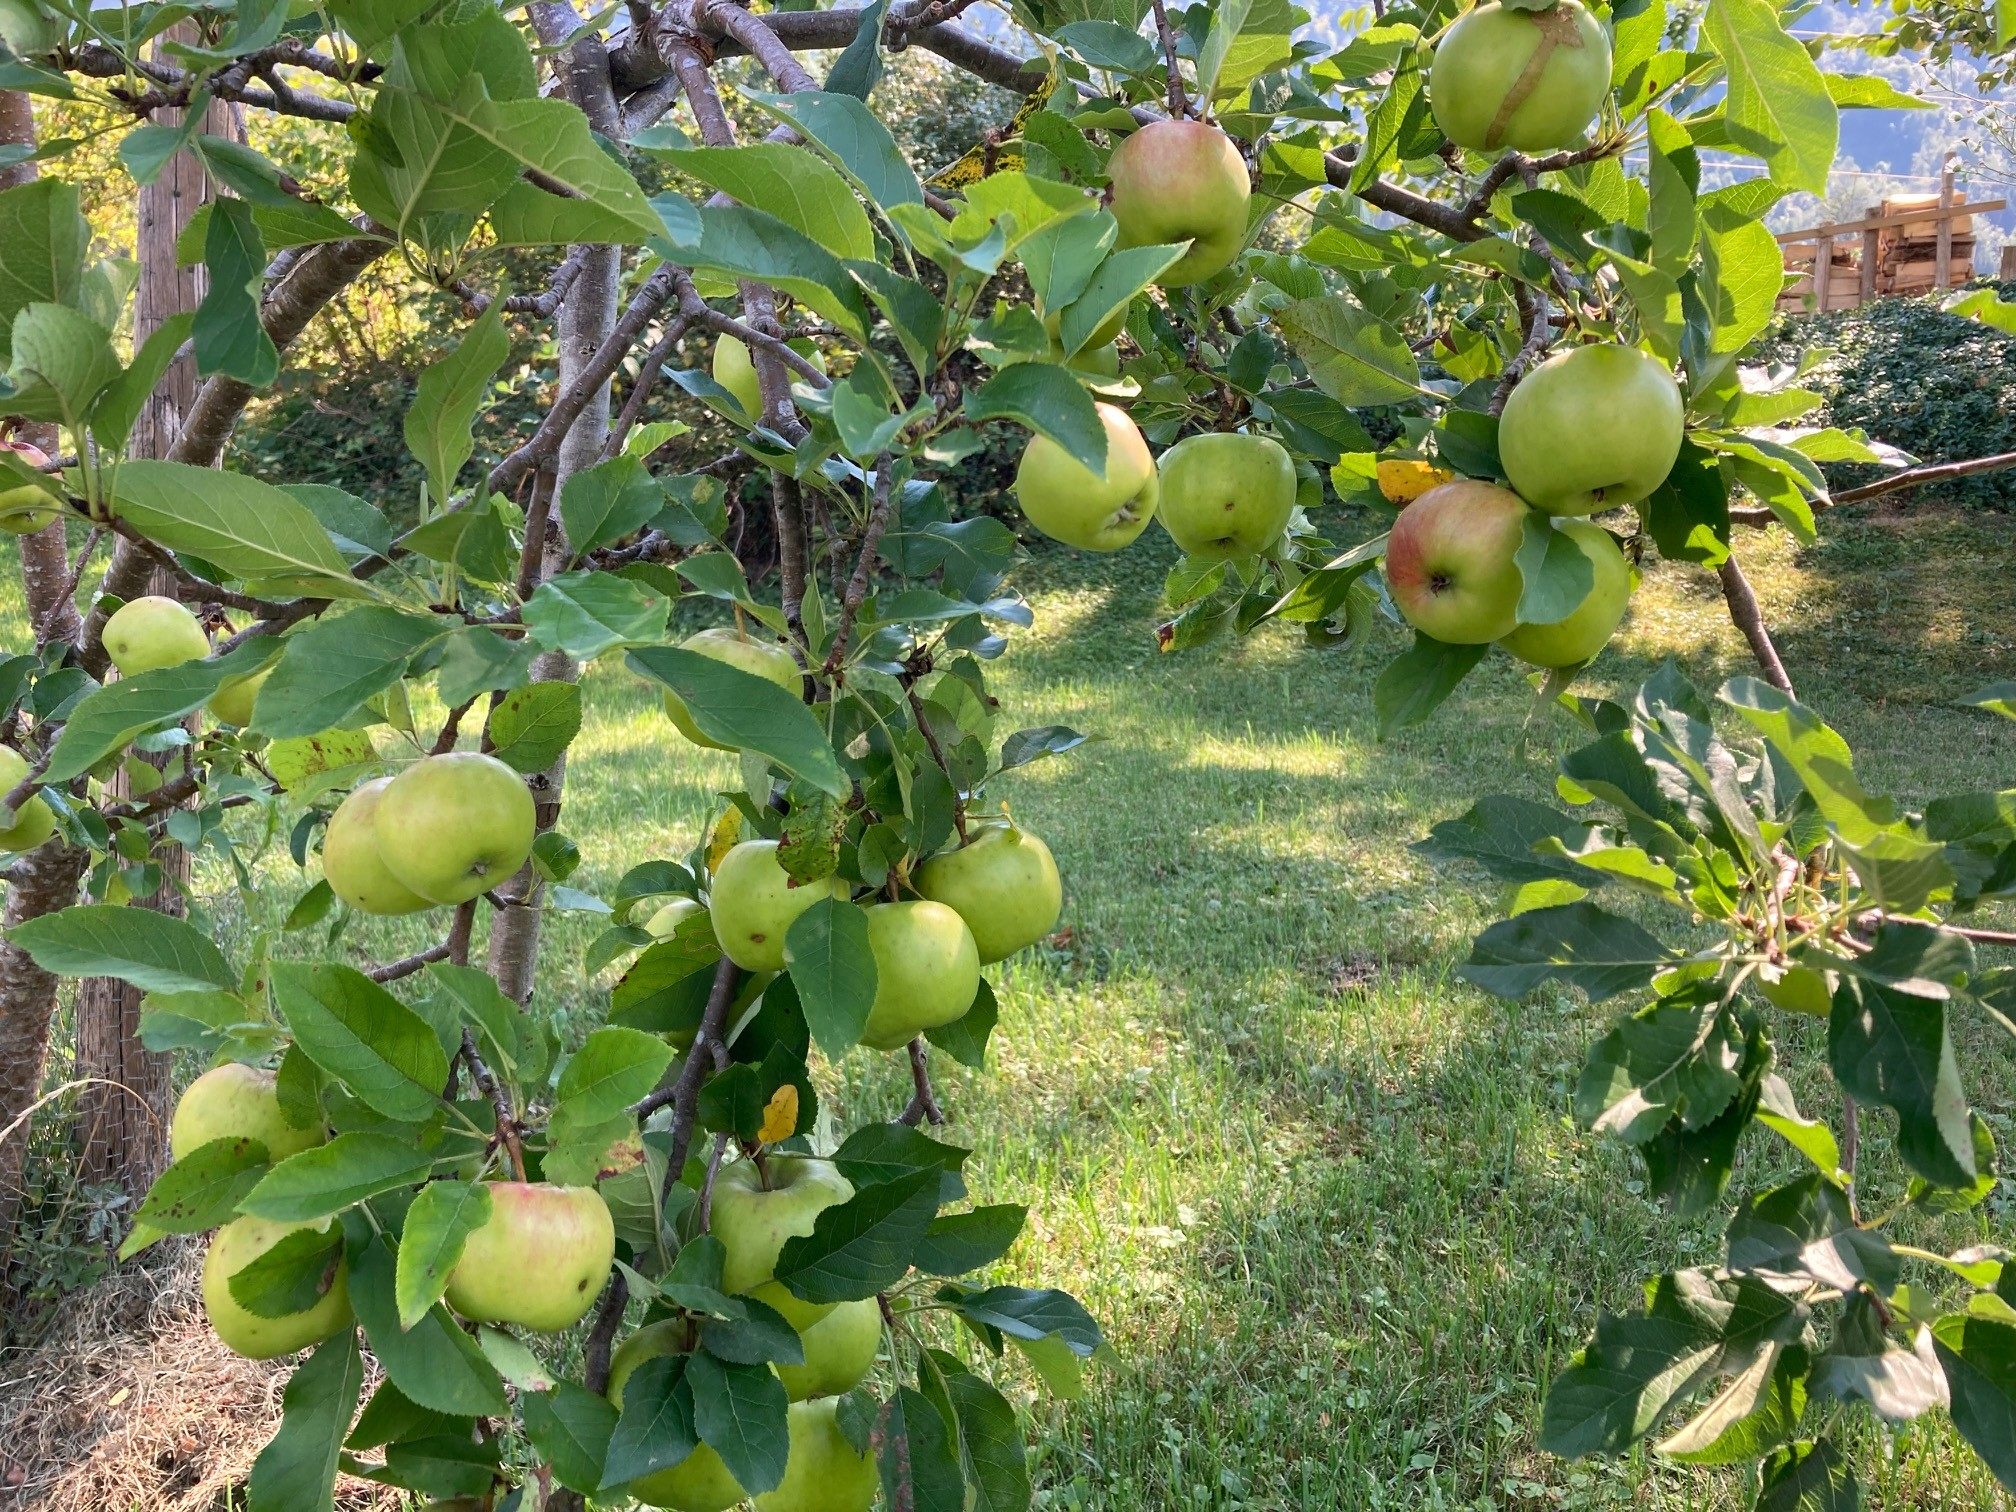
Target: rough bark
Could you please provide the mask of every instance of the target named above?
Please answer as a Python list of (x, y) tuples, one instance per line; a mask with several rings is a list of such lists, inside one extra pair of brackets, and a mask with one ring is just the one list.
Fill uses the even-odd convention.
[[(168, 1056), (147, 1051), (138, 1038), (142, 993), (117, 979), (91, 977), (80, 985), (77, 1003), (76, 1075), (83, 1082), (78, 1103), (81, 1175), (91, 1182), (117, 1182), (137, 1197), (165, 1165), (172, 1062)], [(134, 304), (134, 340), (141, 341), (175, 315), (195, 308), (205, 293), (205, 269), (177, 266), (176, 243), (199, 209), (211, 196), (207, 175), (195, 155), (183, 151), (139, 191), (137, 253), (141, 271)], [(185, 352), (166, 372), (143, 407), (129, 444), (130, 456), (158, 458), (168, 454), (196, 400), (199, 385), (192, 354)], [(160, 890), (137, 904), (179, 917), (185, 913), (190, 857), (178, 846), (164, 845), (155, 852), (162, 873)], [(207, 134), (229, 137), (242, 134), (232, 106), (213, 101), (202, 127)], [(173, 578), (143, 562), (132, 574), (136, 587), (146, 592), (173, 593)], [(110, 784), (114, 797), (124, 794), (123, 778)], [(161, 112), (172, 121), (181, 112)]]

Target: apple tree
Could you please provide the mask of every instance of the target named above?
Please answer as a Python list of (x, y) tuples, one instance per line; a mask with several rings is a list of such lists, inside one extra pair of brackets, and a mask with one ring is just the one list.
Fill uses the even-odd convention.
[[(486, 1507), (580, 1506), (586, 1498), (781, 1512), (1027, 1506), (1032, 1476), (999, 1372), (1022, 1365), (1068, 1396), (1102, 1335), (1069, 1295), (997, 1279), (1026, 1214), (970, 1190), (930, 1077), (933, 1054), (983, 1067), (997, 1015), (984, 970), (1055, 927), (1063, 886), (1046, 846), (1007, 815), (1015, 768), (1068, 753), (1079, 731), (1019, 727), (989, 691), (989, 665), (1031, 613), (1012, 588), (1014, 533), (944, 480), (1002, 431), (1025, 439), (1014, 500), (1031, 527), (1081, 550), (1120, 550), (1158, 521), (1179, 546), (1165, 650), (1281, 619), (1324, 646), (1358, 640), (1388, 606), (1414, 637), (1371, 690), (1383, 726), (1425, 720), (1496, 642), (1560, 697), (1617, 627), (1643, 550), (1713, 567), (1772, 684), (1728, 694), (1775, 754), (1741, 759), (1714, 741), (1702, 699), (1669, 677), (1631, 702), (1579, 701), (1604, 763), (1561, 791), (1621, 808), (1613, 826), (1485, 804), (1444, 847), (1547, 873), (1480, 948), (1484, 985), (1658, 986), (1661, 1001), (1619, 1030), (1588, 1105), (1659, 1150), (1689, 1194), (1719, 1198), (1728, 1163), (1700, 1121), (1765, 1119), (1769, 1048), (1740, 999), (1784, 979), (1830, 990), (1844, 1091), (1900, 1113), (1930, 1202), (1968, 1201), (1992, 1158), (1954, 1100), (1943, 1005), (1993, 993), (1936, 915), (2009, 890), (2007, 805), (1972, 803), (1952, 835), (1844, 787), (1842, 758), (1796, 702), (1730, 547), (1734, 527), (1773, 521), (1810, 538), (1828, 461), (1882, 457), (1859, 436), (1795, 426), (1814, 396), (1741, 365), (1783, 282), (1764, 214), (1782, 193), (1825, 187), (1841, 108), (1905, 102), (1821, 70), (1769, 0), (1716, 0), (1676, 44), (1664, 4), (1392, 8), (1346, 31), (1278, 0), (1021, 0), (1033, 52), (962, 20), (971, 0), (757, 13), (727, 0), (640, 1), (587, 18), (557, 0), (138, 10), (5, 0), (5, 89), (100, 106), (136, 179), (193, 152), (220, 192), (186, 242), (209, 276), (201, 306), (129, 349), (119, 268), (94, 260), (62, 138), (5, 149), (41, 175), (0, 192), (0, 411), (43, 438), (4, 452), (3, 518), (23, 539), (38, 639), (2, 665), (11, 878), (0, 1009), (44, 1034), (57, 977), (113, 976), (146, 992), (148, 1038), (204, 1059), (127, 1249), (211, 1229), (204, 1296), (220, 1338), (259, 1358), (306, 1351), (248, 1488), (253, 1512), (329, 1507), (339, 1472)], [(1675, 1276), (1556, 1383), (1545, 1432), (1563, 1452), (1622, 1451), (1724, 1371), (1722, 1457), (1769, 1455), (1766, 1496), (1847, 1467), (1800, 1423), (1808, 1397), (1914, 1363), (2005, 1483), (2016, 1348), (1997, 1257), (1947, 1257), (1985, 1301), (1963, 1313), (1903, 1285), (1857, 1214), (1847, 1153), (1761, 1217), (1798, 1241)], [(410, 528), (376, 498), (228, 469), (230, 433), (317, 311), (381, 259), (460, 299), (467, 320), (404, 419), (426, 483)], [(615, 658), (662, 693), (666, 739), (736, 754), (714, 825), (591, 890), (565, 826), (566, 751), (582, 726), (582, 666)], [(306, 879), (290, 923), (348, 912), (438, 919), (437, 943), (391, 962), (262, 934), (234, 957), (195, 924), (121, 905), (166, 843), (212, 853), (255, 888), (240, 836), (284, 833)], [(872, 108), (886, 52), (917, 46), (1025, 98), (1011, 122), (953, 165), (920, 174)], [(607, 915), (581, 967), (611, 981), (601, 1020), (564, 1045), (538, 1007), (545, 914)], [(534, 424), (479, 462), (474, 431), (514, 330), (549, 323), (560, 370)], [(325, 125), (348, 173), (321, 191), (258, 149), (201, 130), (210, 100)], [(1580, 896), (1611, 879), (1732, 923), (1719, 954), (1641, 942)], [(881, 1055), (910, 1100), (900, 1119), (848, 1128), (820, 1102), (821, 1061)], [(185, 351), (204, 380), (165, 459), (128, 455), (136, 409)], [(734, 424), (736, 450), (703, 462), (647, 406), (667, 391)], [(1789, 870), (1820, 933), (1761, 923), (1744, 879)], [(1406, 501), (1389, 532), (1350, 547), (1328, 538), (1330, 499)], [(752, 509), (767, 513), (777, 564), (753, 577), (732, 546)], [(1707, 150), (1756, 158), (1759, 177), (1708, 188)], [(144, 792), (108, 788), (136, 751), (168, 760)], [(581, 1327), (579, 1366), (541, 1339)], [(717, 624), (679, 637), (674, 608)], [(385, 1380), (362, 1402), (366, 1348)]]

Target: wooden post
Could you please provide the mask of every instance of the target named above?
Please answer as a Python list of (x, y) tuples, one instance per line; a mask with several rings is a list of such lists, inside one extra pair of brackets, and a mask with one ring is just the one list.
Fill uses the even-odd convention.
[(1934, 283), (1935, 289), (1944, 290), (1951, 287), (1950, 272), (1955, 174), (1953, 158), (1949, 155), (1942, 167), (1936, 246), (1937, 265), (1935, 269)]
[(1818, 296), (1815, 310), (1824, 313), (1830, 309), (1832, 284), (1831, 265), (1835, 239), (1832, 235), (1823, 235), (1817, 243), (1814, 270), (1814, 285)]
[(1880, 235), (1875, 228), (1863, 230), (1861, 241), (1861, 259), (1858, 303), (1868, 302), (1876, 298), (1876, 281), (1879, 256), (1878, 240)]

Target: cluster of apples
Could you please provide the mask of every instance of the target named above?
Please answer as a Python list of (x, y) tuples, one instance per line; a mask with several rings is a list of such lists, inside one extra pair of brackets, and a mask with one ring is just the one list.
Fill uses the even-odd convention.
[[(1582, 517), (1644, 500), (1666, 480), (1677, 458), (1684, 434), (1685, 402), (1671, 371), (1649, 354), (1613, 343), (1574, 348), (1543, 361), (1514, 388), (1499, 419), (1499, 453), (1511, 489), (1475, 480), (1444, 482), (1405, 506), (1388, 539), (1384, 569), (1394, 605), (1417, 630), (1448, 644), (1498, 643), (1520, 659), (1548, 669), (1577, 666), (1596, 656), (1622, 619), (1631, 592), (1631, 572), (1613, 535)], [(1551, 624), (1520, 624), (1517, 616), (1525, 582), (1517, 557), (1535, 513), (1572, 542), (1593, 567), (1592, 587), (1570, 614)]]
[(449, 752), (424, 758), (396, 774), (362, 783), (347, 796), (332, 815), (323, 846), (323, 874), (337, 897), (368, 915), (400, 915), (470, 901), (512, 876), (528, 859), (536, 834), (536, 807), (521, 775), (495, 757), (477, 752)]
[[(772, 1366), (789, 1396), (787, 1466), (780, 1484), (753, 1499), (758, 1512), (867, 1512), (879, 1481), (873, 1459), (855, 1450), (837, 1421), (838, 1398), (868, 1376), (880, 1353), (883, 1321), (876, 1298), (816, 1305), (799, 1299), (773, 1277), (779, 1255), (788, 1239), (811, 1234), (819, 1213), (854, 1196), (853, 1186), (829, 1160), (774, 1152), (764, 1161), (738, 1160), (719, 1171), (713, 1193), (708, 1230), (723, 1248), (722, 1289), (766, 1304), (790, 1321), (802, 1340), (803, 1364)], [(626, 1494), (648, 1505), (688, 1512), (720, 1512), (743, 1503), (747, 1495), (714, 1449), (701, 1444), (680, 1462), (624, 1487)], [(646, 1324), (621, 1344), (611, 1359), (609, 1397), (620, 1409), (625, 1385), (642, 1363), (691, 1348), (692, 1332), (678, 1319)]]
[[(614, 1258), (614, 1224), (596, 1189), (535, 1182), (490, 1182), (491, 1216), (468, 1235), (460, 1259), (446, 1282), (448, 1304), (467, 1319), (555, 1333), (578, 1322), (598, 1296)], [(210, 1325), (226, 1346), (247, 1358), (264, 1359), (295, 1353), (353, 1324), (344, 1259), (334, 1256), (312, 1304), (270, 1315), (246, 1308), (231, 1292), (229, 1281), (294, 1233), (306, 1230), (328, 1233), (334, 1220), (282, 1222), (247, 1215), (234, 1218), (216, 1231), (206, 1252), (202, 1290)], [(178, 1161), (215, 1140), (256, 1140), (275, 1164), (325, 1143), (326, 1128), (295, 1123), (280, 1100), (274, 1071), (231, 1061), (200, 1076), (180, 1098), (170, 1124), (170, 1155)]]

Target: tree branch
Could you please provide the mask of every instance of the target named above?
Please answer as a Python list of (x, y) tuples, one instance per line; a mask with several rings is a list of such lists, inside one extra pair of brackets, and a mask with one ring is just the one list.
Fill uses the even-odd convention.
[(928, 1067), (928, 1044), (921, 1035), (909, 1042), (908, 1051), (914, 1089), (911, 1101), (897, 1121), (913, 1126), (925, 1120), (935, 1126), (945, 1124), (946, 1118), (933, 1090)]
[(1731, 620), (1743, 635), (1766, 678), (1773, 686), (1789, 696), (1795, 696), (1792, 683), (1770, 635), (1753, 589), (1733, 553), (1721, 563), (1718, 572)]

